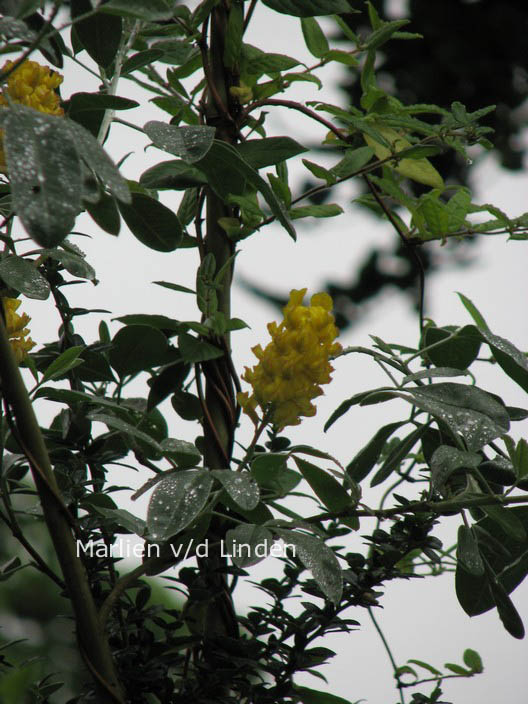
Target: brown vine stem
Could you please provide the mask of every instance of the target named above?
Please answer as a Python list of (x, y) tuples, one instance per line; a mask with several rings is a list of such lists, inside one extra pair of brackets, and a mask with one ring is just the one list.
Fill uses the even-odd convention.
[(345, 133), (330, 122), (311, 109), (297, 102), (288, 100), (276, 99), (269, 98), (255, 101), (248, 106), (243, 112), (240, 119), (241, 125), (248, 114), (258, 108), (264, 106), (277, 106), (292, 109), (302, 113), (323, 125), (334, 134), (342, 141), (347, 141), (348, 137)]
[(17, 432), (23, 442), (23, 449), (27, 454), (33, 477), (39, 496), (48, 530), (63, 573), (67, 594), (72, 604), (76, 622), (79, 645), (96, 685), (98, 700), (102, 704), (124, 704), (122, 689), (117, 677), (108, 643), (100, 627), (97, 612), (84, 566), (79, 556), (69, 520), (64, 510), (64, 505), (53, 471), (45, 443), (23, 380), (11, 347), (3, 317), (0, 315), (0, 377), (3, 395), (13, 414)]
[(464, 509), (495, 505), (507, 506), (514, 504), (526, 504), (528, 500), (528, 494), (506, 497), (490, 494), (468, 498), (438, 501), (415, 501), (403, 506), (399, 506), (387, 509), (372, 509), (368, 507), (359, 510), (355, 509), (337, 514), (324, 512), (305, 519), (307, 522), (314, 523), (321, 521), (334, 519), (338, 517), (368, 517), (383, 520), (392, 518), (396, 516), (411, 513), (432, 513), (438, 515), (449, 515), (453, 512), (460, 512)]

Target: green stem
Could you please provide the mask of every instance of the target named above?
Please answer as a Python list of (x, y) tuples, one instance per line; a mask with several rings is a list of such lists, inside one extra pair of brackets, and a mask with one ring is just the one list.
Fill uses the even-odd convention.
[(71, 526), (71, 518), (60, 496), (60, 492), (52, 468), (45, 443), (9, 341), (4, 321), (0, 315), (0, 377), (2, 384), (2, 392), (13, 413), (22, 448), (29, 461), (47, 525), (62, 571), (75, 616), (80, 650), (95, 681), (99, 703), (104, 704), (123, 704), (124, 700), (120, 684), (117, 677), (108, 643), (99, 624), (97, 612), (84, 566), (78, 554)]
[(368, 611), (369, 615), (380, 638), (391, 663), (394, 673), (394, 675), (398, 683), (398, 687), (400, 700), (401, 704), (405, 704), (404, 698), (399, 679), (397, 675), (398, 666), (397, 665), (387, 640), (373, 613), (371, 608), (369, 606)]

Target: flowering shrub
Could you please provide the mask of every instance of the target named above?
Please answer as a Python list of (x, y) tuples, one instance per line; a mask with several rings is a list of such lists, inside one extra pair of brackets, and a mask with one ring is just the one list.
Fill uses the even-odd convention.
[[(483, 121), (493, 105), (471, 112), (463, 105), (404, 104), (391, 93), (391, 81), (377, 80), (378, 52), (388, 41), (416, 39), (403, 20), (382, 20), (370, 2), (359, 18), (348, 0), (210, 0), (188, 3), (172, 0), (38, 2), (6, 3), (18, 15), (0, 20), (0, 51), (19, 58), (3, 65), (0, 121), (10, 170), (0, 184), (0, 291), (5, 295), (0, 323), (0, 470), (0, 530), (0, 577), (3, 589), (31, 586), (29, 598), (1, 599), (0, 610), (31, 601), (44, 582), (58, 599), (41, 612), (67, 614), (79, 641), (67, 641), (86, 662), (75, 677), (54, 682), (48, 673), (63, 669), (64, 643), (54, 661), (47, 649), (0, 634), (1, 674), (14, 662), (26, 667), (7, 700), (0, 680), (1, 702), (50, 701), (64, 684), (61, 701), (109, 704), (306, 704), (349, 701), (299, 684), (306, 672), (324, 680), (321, 669), (334, 655), (325, 636), (337, 632), (353, 639), (367, 609), (389, 655), (401, 704), (409, 687), (432, 689), (412, 694), (413, 701), (434, 704), (444, 700), (441, 687), (445, 678), (469, 678), (483, 670), (479, 654), (467, 647), (462, 665), (446, 663), (445, 670), (392, 650), (375, 617), (387, 582), (417, 577), (456, 573), (456, 598), (470, 617), (495, 608), (509, 634), (522, 639), (525, 628), (509, 594), (528, 575), (528, 443), (510, 429), (528, 419), (528, 410), (477, 385), (479, 364), (493, 362), (496, 370), (528, 393), (528, 359), (514, 344), (493, 333), (474, 303), (461, 296), (473, 324), (439, 327), (425, 317), (423, 250), (483, 233), (527, 240), (528, 214), (510, 218), (494, 205), (475, 203), (469, 189), (448, 178), (439, 154), (463, 155), (492, 147)], [(420, 288), (416, 338), (341, 349), (330, 294), (317, 293), (305, 304), (306, 289), (291, 291), (282, 322), (268, 324), (270, 342), (252, 348), (258, 362), (240, 375), (236, 367), (237, 331), (247, 326), (232, 310), (231, 285), (248, 239), (270, 224), (295, 240), (304, 218), (351, 217), (324, 196), (346, 189), (350, 180), (364, 187), (359, 200), (392, 227), (414, 268), (406, 280)], [(99, 320), (97, 339), (86, 341), (77, 318), (109, 313), (68, 295), (72, 284), (98, 279), (77, 243), (80, 236), (117, 235), (124, 225), (142, 245), (171, 258), (170, 272), (180, 273), (177, 250), (181, 248), (196, 280), (156, 281), (172, 296), (193, 296), (191, 320), (176, 319), (179, 299), (168, 298), (165, 308)], [(344, 429), (346, 460), (320, 448), (314, 402), (332, 378), (332, 358), (353, 364), (356, 354), (368, 354), (384, 374), (384, 385), (374, 389), (356, 373), (343, 374), (341, 386), (345, 396), (323, 425), (325, 433), (338, 421)], [(267, 52), (243, 40), (247, 28), (261, 10), (277, 22), (287, 13), (314, 60)], [(171, 156), (131, 180), (135, 151), (113, 162), (101, 145), (112, 142), (114, 122)], [(34, 351), (19, 295), (49, 303), (61, 320), (58, 336)], [(350, 70), (362, 97), (345, 108), (327, 103), (318, 70), (334, 61)], [(96, 90), (68, 95), (63, 109), (56, 91), (63, 79), (57, 72), (28, 59), (37, 50), (56, 68), (80, 67), (98, 78)], [(309, 147), (288, 135), (269, 135), (269, 109), (295, 111), (314, 125)], [(402, 414), (363, 440), (361, 407), (390, 401)], [(142, 124), (142, 105), (125, 94), (131, 80), (153, 95), (151, 102), (166, 114)], [(323, 165), (304, 157), (308, 187), (290, 182), (288, 163), (304, 153), (317, 160), (326, 149)], [(445, 548), (434, 531), (445, 515), (458, 522), (457, 545)], [(130, 254), (125, 236), (111, 276), (129, 277)], [(264, 597), (238, 611), (239, 586), (256, 585)], [(314, 93), (310, 101), (284, 100), (281, 95), (298, 80)], [(127, 490), (132, 500), (151, 491), (146, 512), (118, 505)], [(295, 444), (287, 429), (305, 421), (310, 444)], [(273, 570), (255, 577), (254, 564), (274, 559)], [(118, 554), (123, 534), (134, 542), (132, 554)], [(401, 615), (401, 630), (413, 628), (413, 609)], [(162, 599), (151, 580), (172, 568), (155, 586), (170, 585)], [(140, 487), (127, 486), (126, 468), (135, 471)], [(131, 570), (120, 556), (143, 558)], [(381, 500), (368, 490), (385, 483)], [(330, 266), (332, 253), (326, 246), (320, 258)], [(344, 691), (355, 701), (365, 693)]]

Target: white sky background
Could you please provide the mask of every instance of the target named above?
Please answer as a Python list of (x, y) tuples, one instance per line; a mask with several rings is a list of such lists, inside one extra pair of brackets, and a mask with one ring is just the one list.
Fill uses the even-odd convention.
[[(399, 665), (415, 657), (440, 667), (446, 662), (461, 662), (463, 649), (474, 648), (483, 656), (485, 672), (471, 680), (447, 680), (444, 684), (444, 700), (474, 704), (502, 701), (507, 679), (509, 704), (524, 703), (527, 680), (524, 643), (513, 640), (504, 630), (495, 611), (473, 619), (467, 617), (455, 599), (453, 574), (410, 584), (402, 581), (387, 584), (377, 616)], [(333, 219), (295, 221), (299, 239), (295, 244), (276, 223), (241, 243), (233, 292), (233, 315), (245, 319), (252, 328), (234, 334), (234, 361), (238, 370), (255, 363), (250, 347), (268, 340), (265, 324), (278, 316), (276, 310), (245, 291), (237, 282), (237, 276), (287, 295), (290, 289), (308, 287), (310, 294), (320, 290), (328, 280), (348, 282), (371, 246), (385, 243), (389, 253), (395, 240), (390, 228), (350, 205), (349, 185), (329, 199), (345, 206), (345, 214)], [(155, 280), (165, 280), (193, 287), (197, 261), (196, 249), (164, 254), (147, 249), (130, 234), (124, 224), (118, 239), (99, 231), (87, 215), (79, 218), (76, 230), (93, 235), (93, 239), (76, 239), (99, 275), (100, 285), (85, 284), (64, 290), (72, 305), (109, 309), (113, 316), (105, 316), (114, 335), (120, 324), (109, 319), (128, 313), (159, 313), (183, 320), (199, 320), (192, 296), (170, 292), (150, 283)], [(471, 320), (454, 292), (459, 290), (475, 302), (495, 333), (511, 339), (521, 349), (528, 347), (528, 322), (525, 314), (526, 284), (526, 242), (509, 242), (504, 236), (484, 239), (471, 251), (476, 260), (469, 268), (446, 270), (427, 279), (427, 314), (439, 324), (466, 324)], [(345, 465), (382, 424), (406, 417), (406, 404), (395, 401), (377, 406), (353, 409), (324, 435), (322, 425), (341, 400), (357, 392), (386, 382), (370, 358), (355, 355), (336, 361), (334, 379), (318, 402), (318, 416), (289, 431), (292, 441), (312, 444), (337, 456)], [(365, 610), (357, 609), (346, 615), (361, 622), (361, 630), (346, 636), (329, 636), (315, 644), (335, 649), (339, 653), (323, 671), (329, 682), (328, 691), (354, 701), (361, 698), (371, 703), (390, 704), (398, 699), (387, 658)], [(393, 291), (376, 298), (358, 324), (340, 338), (343, 345), (370, 345), (370, 334), (411, 346), (417, 343), (418, 325), (407, 298)], [(273, 14), (259, 3), (247, 41), (271, 51), (289, 54), (310, 64), (316, 63), (304, 46), (298, 19)], [(525, 210), (525, 174), (505, 173), (488, 157), (475, 170), (476, 201), (494, 203), (513, 216)], [(116, 124), (106, 145), (114, 160), (133, 150), (122, 169), (126, 177), (137, 179), (148, 166), (172, 157), (152, 148), (142, 151), (148, 141), (132, 130)], [(326, 130), (297, 113), (279, 107), (268, 121), (268, 135), (288, 135), (312, 145), (323, 138)], [(340, 69), (333, 65), (318, 74), (327, 83), (320, 93), (313, 84), (296, 83), (286, 97), (299, 100), (318, 99), (343, 105), (344, 95), (336, 88)], [(47, 302), (25, 300), (24, 307), (32, 316), (32, 337), (40, 343), (52, 339), (60, 320)], [(502, 394), (509, 405), (527, 405), (522, 390), (485, 365), (477, 380), (481, 387)], [(120, 114), (140, 126), (150, 119), (168, 120), (168, 116), (150, 104), (129, 80), (122, 80), (117, 95), (138, 97), (143, 107)], [(97, 80), (70, 64), (61, 90), (64, 98), (81, 90), (97, 90)], [(169, 404), (165, 404), (171, 435), (193, 441), (197, 430), (175, 417)], [(99, 314), (77, 319), (77, 326), (88, 343), (96, 339)], [(148, 478), (143, 471), (137, 474), (118, 470), (111, 479), (117, 484), (139, 486)], [(514, 602), (528, 626), (528, 586), (525, 582), (513, 595)], [(148, 497), (133, 504), (123, 492), (122, 505), (140, 516), (145, 514)], [(438, 534), (450, 545), (460, 519), (451, 519)], [(350, 541), (349, 550), (365, 551), (361, 535), (371, 528), (366, 524)], [(270, 558), (253, 569), (252, 576), (269, 574), (274, 568)], [(176, 210), (180, 193), (161, 194), (161, 201)], [(290, 173), (307, 175), (299, 157), (289, 162)], [(239, 602), (249, 604), (256, 594), (251, 588), (240, 590)], [(326, 686), (308, 675), (298, 680), (318, 690)], [(364, 501), (373, 506), (379, 494), (364, 488)], [(145, 384), (137, 384), (130, 392), (144, 395)], [(308, 158), (325, 164), (319, 154)], [(517, 423), (513, 432), (522, 432), (523, 424)], [(443, 255), (439, 244), (434, 252)]]

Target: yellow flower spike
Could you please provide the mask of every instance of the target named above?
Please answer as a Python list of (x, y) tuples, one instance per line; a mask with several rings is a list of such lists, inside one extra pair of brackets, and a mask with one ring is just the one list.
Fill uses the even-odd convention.
[[(15, 103), (21, 104), (47, 114), (59, 116), (63, 116), (64, 112), (60, 105), (60, 99), (55, 91), (63, 80), (63, 76), (49, 68), (34, 61), (28, 60), (24, 62), (9, 75), (5, 89), (11, 100)], [(6, 173), (5, 153), (3, 147), (3, 138), (0, 131), (0, 172)], [(2, 73), (9, 71), (15, 62), (7, 61), (1, 69)], [(9, 104), (5, 96), (0, 93), (0, 106), (5, 106)]]
[(309, 306), (303, 306), (303, 300), (307, 289), (290, 291), (289, 301), (283, 310), (284, 318), (281, 324), (271, 323), (267, 326), (272, 339), (264, 349), (259, 344), (252, 349), (259, 362), (252, 369), (246, 368), (242, 378), (253, 386), (253, 394), (239, 394), (239, 402), (247, 414), (246, 407), (254, 413), (257, 404), (265, 411), (269, 411), (274, 425), (280, 431), (286, 426), (299, 424), (302, 416), (315, 416), (316, 408), (310, 401), (324, 393), (320, 386), (330, 382), (332, 369), (328, 359), (341, 351), (341, 344), (334, 342), (338, 334), (331, 311), (333, 306), (331, 297), (326, 292), (313, 295)]
[(26, 327), (31, 318), (24, 312), (21, 316), (16, 312), (22, 301), (12, 298), (2, 298), (4, 312), (6, 329), (12, 349), (19, 364), (36, 344), (29, 336), (29, 329)]

